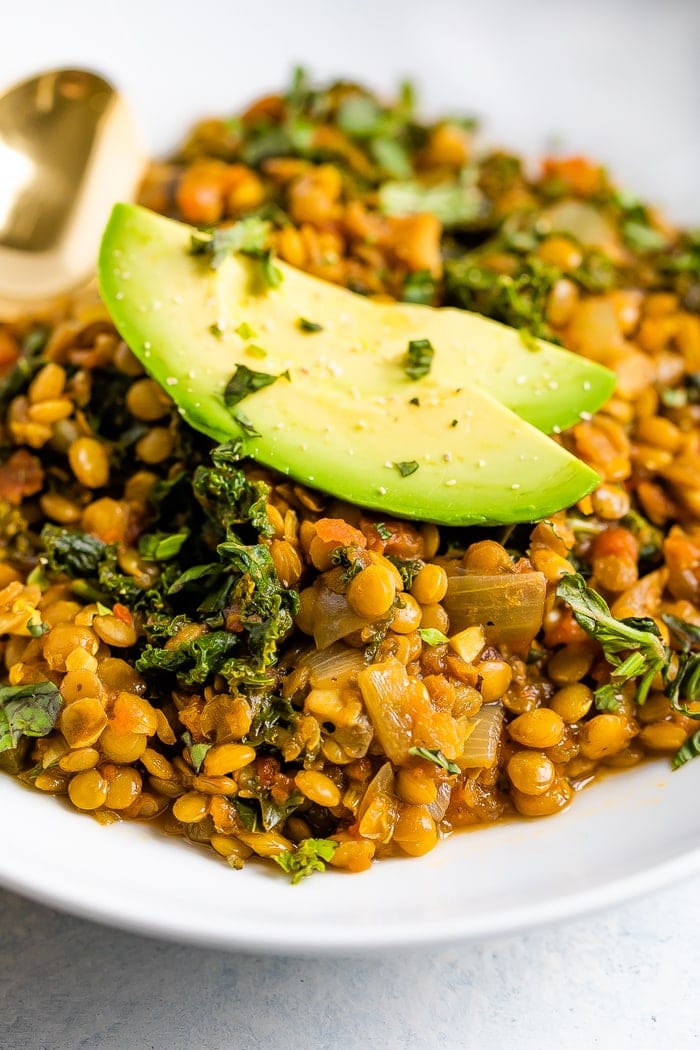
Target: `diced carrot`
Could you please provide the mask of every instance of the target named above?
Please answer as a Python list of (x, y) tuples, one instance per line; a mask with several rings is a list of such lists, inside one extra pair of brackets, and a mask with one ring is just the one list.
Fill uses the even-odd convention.
[(603, 167), (583, 156), (562, 157), (564, 158), (550, 157), (544, 159), (543, 166), (543, 174), (545, 178), (553, 178), (561, 181), (573, 192), (585, 197), (591, 196), (602, 187), (604, 182), (605, 172)]
[(123, 622), (129, 625), (133, 625), (133, 618), (131, 612), (124, 604), (117, 603), (113, 606), (112, 611), (114, 616)]
[(325, 543), (335, 543), (339, 546), (358, 546), (364, 548), (367, 544), (366, 538), (363, 533), (341, 518), (322, 518), (315, 523), (316, 535)]
[(607, 528), (595, 538), (592, 547), (593, 558), (612, 556), (624, 561), (636, 561), (638, 556), (638, 545), (637, 541), (631, 532), (623, 527), (613, 526)]
[(44, 475), (39, 459), (24, 449), (19, 449), (10, 456), (0, 468), (0, 497), (13, 505), (19, 505), (25, 496), (33, 495), (40, 490), (43, 484)]

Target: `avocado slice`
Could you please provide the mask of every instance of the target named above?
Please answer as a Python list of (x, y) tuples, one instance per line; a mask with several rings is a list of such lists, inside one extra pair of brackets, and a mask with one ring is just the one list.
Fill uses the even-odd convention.
[[(117, 205), (104, 234), (99, 261), (100, 291), (119, 331), (149, 372), (172, 395), (186, 421), (219, 441), (240, 437), (247, 456), (340, 498), (385, 512), (446, 524), (485, 524), (535, 520), (577, 501), (598, 483), (597, 474), (491, 396), (499, 368), (507, 394), (521, 404), (531, 375), (538, 422), (569, 417), (543, 410), (556, 379), (543, 380), (531, 361), (563, 361), (559, 349), (528, 351), (515, 332), (460, 311), (446, 311), (457, 321), (466, 318), (471, 332), (506, 332), (491, 360), (490, 335), (482, 336), (470, 359), (479, 385), (459, 361), (459, 333), (449, 334), (439, 311), (423, 307), (376, 304), (279, 263), (284, 279), (279, 289), (261, 289), (258, 262), (239, 256), (229, 258), (215, 271), (188, 251), (194, 229), (132, 205)], [(577, 412), (591, 410), (609, 394), (609, 373), (566, 353), (579, 370)], [(224, 402), (225, 386), (239, 365), (280, 377), (230, 409)], [(427, 376), (411, 381), (402, 365), (409, 339), (429, 338), (436, 350)], [(511, 378), (502, 346), (530, 368)], [(321, 325), (324, 331), (311, 335), (301, 330), (300, 317)]]

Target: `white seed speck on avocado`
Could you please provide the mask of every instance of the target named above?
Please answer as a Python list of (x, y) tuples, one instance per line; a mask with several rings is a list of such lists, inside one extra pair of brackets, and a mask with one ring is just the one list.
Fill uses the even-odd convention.
[(144, 350), (149, 350), (151, 349), (151, 345), (150, 341), (145, 341), (144, 344)]
[(124, 297), (124, 293), (120, 291), (115, 293), (115, 300), (121, 301)]
[(554, 391), (556, 391), (559, 387), (559, 383), (555, 380), (550, 380), (547, 384), (548, 389)]
[(355, 429), (363, 430), (367, 428), (367, 421), (363, 419), (359, 419), (355, 425)]
[(519, 483), (514, 483), (511, 485), (511, 489), (515, 491), (519, 490), (521, 487)]
[(450, 479), (445, 482), (446, 487), (451, 487), (456, 486), (457, 482), (456, 479)]
[(122, 271), (121, 276), (123, 280), (129, 280), (131, 276), (130, 272), (128, 271)]
[(162, 302), (159, 300), (154, 300), (153, 305), (152, 303), (152, 308), (157, 311), (161, 309), (162, 307)]
[(591, 385), (590, 381), (586, 380), (583, 383), (583, 387), (584, 391), (590, 391), (591, 387)]
[(524, 375), (521, 375), (517, 376), (515, 381), (517, 386), (518, 385), (523, 385), (527, 382), (527, 377)]
[(177, 385), (178, 381), (177, 377), (171, 376), (165, 379), (166, 385), (171, 387)]
[(479, 459), (476, 464), (478, 468), (482, 468), (486, 467), (487, 463), (488, 462), (484, 459)]
[(556, 424), (553, 428), (552, 432), (556, 434), (560, 434), (561, 432), (561, 427), (557, 425)]
[(393, 469), (393, 465), (392, 461), (388, 460), (384, 462), (384, 467), (389, 469)]
[(171, 296), (171, 302), (175, 304), (180, 304), (182, 300), (182, 296), (178, 294), (175, 294)]
[(386, 495), (387, 491), (386, 487), (382, 486), (380, 486), (377, 490), (378, 494), (382, 496)]
[(583, 421), (590, 421), (593, 417), (592, 413), (585, 411), (581, 411), (579, 414), (579, 418)]

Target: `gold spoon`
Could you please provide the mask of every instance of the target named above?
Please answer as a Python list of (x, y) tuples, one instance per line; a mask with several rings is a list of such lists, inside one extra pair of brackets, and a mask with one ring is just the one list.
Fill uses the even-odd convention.
[(144, 168), (145, 154), (131, 113), (117, 90), (101, 76), (83, 69), (60, 69), (43, 73), (14, 86), (0, 97), (0, 318), (6, 320), (44, 304), (79, 286), (93, 275), (101, 234), (113, 204), (118, 200), (132, 199)]

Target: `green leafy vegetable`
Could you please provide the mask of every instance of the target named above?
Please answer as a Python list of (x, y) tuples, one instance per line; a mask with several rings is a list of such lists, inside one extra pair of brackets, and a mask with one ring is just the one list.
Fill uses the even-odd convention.
[(455, 763), (447, 759), (440, 750), (434, 749), (430, 749), (418, 746), (410, 747), (408, 753), (415, 756), (431, 762), (451, 774), (455, 775), (461, 773), (460, 767)]
[(409, 341), (403, 370), (410, 379), (417, 380), (427, 375), (430, 371), (434, 354), (434, 349), (429, 339), (424, 338)]
[(62, 699), (58, 689), (53, 683), (47, 681), (28, 685), (12, 686), (0, 686), (0, 753), (15, 750), (23, 736), (32, 737), (43, 737), (49, 734), (56, 724), (62, 704)]
[(190, 254), (206, 256), (212, 269), (218, 269), (228, 256), (237, 253), (260, 257), (265, 253), (270, 228), (268, 223), (255, 216), (251, 216), (230, 226), (210, 231), (198, 231), (191, 237)]
[(41, 537), (48, 559), (48, 564), (51, 570), (76, 578), (93, 576), (97, 575), (100, 564), (105, 555), (106, 545), (100, 540), (88, 534), (47, 524), (42, 528)]
[(136, 670), (145, 673), (174, 673), (184, 685), (204, 684), (211, 675), (221, 672), (227, 658), (237, 649), (239, 642), (238, 636), (230, 631), (219, 630), (203, 634), (176, 647), (167, 649), (150, 644), (146, 645), (135, 663)]
[(387, 558), (398, 570), (401, 576), (405, 591), (410, 591), (415, 577), (418, 573), (423, 568), (425, 563), (419, 559), (404, 559), (391, 555)]
[(451, 228), (468, 225), (479, 217), (483, 209), (483, 196), (476, 185), (466, 177), (458, 181), (429, 186), (414, 180), (399, 182), (386, 182), (379, 188), (379, 208), (387, 214), (396, 215), (403, 215), (429, 212), (435, 214), (445, 228)]
[(432, 305), (436, 291), (436, 282), (429, 270), (423, 270), (410, 273), (405, 277), (401, 297), (405, 302), (427, 305)]
[(692, 759), (700, 755), (700, 730), (698, 730), (684, 743), (674, 756), (672, 762), (673, 769), (677, 769)]
[(375, 523), (375, 527), (381, 539), (385, 541), (390, 540), (393, 534), (391, 529), (383, 522), (378, 522), (380, 523)]
[(478, 255), (474, 253), (447, 262), (445, 266), (445, 278), (447, 302), (480, 313), (518, 329), (526, 329), (538, 338), (552, 339), (552, 333), (546, 319), (549, 296), (554, 285), (561, 276), (561, 270), (536, 258), (526, 258), (515, 274), (500, 274), (482, 265)]
[(177, 556), (190, 535), (189, 530), (185, 528), (176, 533), (157, 532), (144, 534), (140, 537), (138, 547), (140, 556), (146, 561), (164, 561), (169, 560)]
[(610, 684), (600, 688), (595, 692), (596, 705), (603, 710), (617, 709), (622, 684), (638, 677), (636, 700), (643, 705), (656, 674), (665, 668), (668, 660), (668, 652), (662, 641), (656, 623), (651, 618), (636, 618), (616, 619), (602, 597), (585, 583), (584, 578), (577, 573), (563, 576), (557, 588), (557, 595), (569, 605), (577, 622), (589, 636), (598, 641), (611, 668)]
[(290, 379), (289, 372), (285, 372), (279, 375), (274, 375), (249, 369), (246, 365), (239, 364), (235, 372), (227, 384), (224, 393), (225, 404), (229, 409), (235, 406), (251, 394), (270, 385), (280, 378)]
[(292, 884), (296, 884), (313, 873), (325, 871), (327, 862), (331, 860), (338, 845), (334, 840), (308, 838), (300, 841), (294, 850), (288, 850), (274, 856), (273, 858), (286, 873), (290, 874)]

